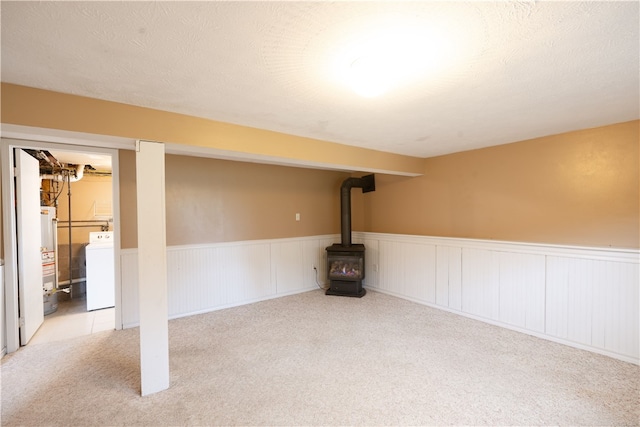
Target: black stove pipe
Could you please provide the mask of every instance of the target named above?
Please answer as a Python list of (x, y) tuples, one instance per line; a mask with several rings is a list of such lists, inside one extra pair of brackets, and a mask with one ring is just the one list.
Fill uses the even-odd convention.
[(374, 175), (373, 174), (358, 178), (348, 178), (341, 184), (341, 245), (344, 247), (348, 247), (352, 246), (351, 239), (351, 188), (361, 188), (363, 193), (375, 191), (375, 182)]

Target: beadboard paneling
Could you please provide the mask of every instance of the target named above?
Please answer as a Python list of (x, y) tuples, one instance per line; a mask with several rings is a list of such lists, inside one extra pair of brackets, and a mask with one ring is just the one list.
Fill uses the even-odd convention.
[(354, 232), (354, 241), (366, 242), (367, 251), (372, 247), (378, 257), (377, 281), (364, 281), (367, 287), (435, 307), (558, 342), (639, 364), (640, 348), (640, 250), (578, 247), (433, 237)]
[[(366, 248), (366, 287), (494, 324), (614, 357), (637, 364), (639, 355), (640, 316), (639, 311), (639, 251), (628, 250), (550, 246), (534, 244), (353, 232), (354, 242), (364, 243)], [(338, 235), (167, 248), (170, 317), (174, 318), (262, 300), (317, 288), (315, 265), (320, 286), (326, 283), (326, 247), (340, 240)], [(137, 291), (137, 255), (135, 250), (122, 250), (122, 310), (124, 327), (137, 325), (138, 296)]]
[(431, 303), (435, 303), (436, 287), (436, 248), (434, 245), (414, 244), (409, 244), (402, 247), (404, 261), (403, 268), (406, 291), (409, 295), (414, 295), (418, 300)]
[(461, 310), (462, 298), (462, 252), (461, 248), (444, 246), (436, 246), (436, 304), (456, 310)]
[(553, 256), (547, 258), (547, 276), (546, 315), (547, 333), (554, 336), (578, 343), (608, 350), (625, 355), (637, 355), (639, 351), (639, 317), (638, 264), (596, 260), (579, 259)]
[(435, 303), (436, 278), (435, 273), (435, 245), (416, 244), (388, 241), (380, 241), (378, 246), (379, 254), (379, 269), (381, 277), (380, 284), (381, 288), (398, 295), (408, 296), (420, 301)]
[(4, 313), (4, 266), (3, 261), (0, 260), (0, 323), (0, 358), (6, 354), (6, 325)]
[(500, 284), (499, 279), (499, 253), (490, 250), (470, 248), (462, 248), (462, 311), (482, 317), (494, 320), (499, 320), (499, 307), (500, 297), (499, 288)]
[(545, 326), (545, 257), (541, 255), (516, 253), (499, 252), (499, 320), (508, 324), (539, 332), (544, 332)]
[[(171, 247), (167, 248), (169, 318), (176, 318), (309, 290), (317, 288), (314, 266), (318, 268), (318, 283), (323, 286), (326, 276), (325, 247), (338, 240), (336, 235), (285, 239)], [(122, 284), (122, 311), (124, 327), (131, 327), (138, 324), (137, 253), (135, 249), (121, 250)]]
[(365, 277), (363, 284), (370, 287), (376, 287), (379, 282), (379, 267), (380, 261), (379, 248), (379, 244), (378, 240), (365, 238), (360, 241), (365, 245)]
[(276, 284), (275, 293), (287, 294), (300, 289), (303, 287), (304, 267), (303, 246), (301, 241), (291, 241), (293, 242), (271, 243), (271, 260), (272, 282)]
[[(337, 242), (336, 237), (325, 237), (314, 239), (304, 239), (301, 241), (303, 258), (304, 284), (312, 283), (318, 287), (322, 287), (326, 285), (327, 281), (326, 248)], [(316, 267), (315, 271), (312, 267)]]

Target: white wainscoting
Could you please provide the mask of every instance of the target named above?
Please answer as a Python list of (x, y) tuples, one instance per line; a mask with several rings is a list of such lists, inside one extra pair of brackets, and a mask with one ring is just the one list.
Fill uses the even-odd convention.
[(578, 247), (387, 234), (354, 232), (353, 242), (364, 243), (366, 248), (366, 287), (486, 322), (638, 364), (640, 349), (640, 251), (615, 249)]
[(4, 298), (4, 292), (5, 294), (4, 285), (4, 261), (0, 259), (0, 359), (6, 354), (6, 326), (4, 310), (5, 303)]
[[(365, 284), (368, 288), (543, 338), (639, 364), (640, 307), (640, 251), (634, 250), (606, 249), (387, 234), (353, 232), (353, 242), (364, 243), (366, 248)], [(319, 284), (326, 283), (326, 247), (341, 240), (338, 234), (310, 237), (167, 247), (169, 318), (176, 318), (317, 289), (313, 265), (317, 267)], [(121, 251), (123, 324), (125, 328), (138, 325), (137, 252), (134, 248)]]
[[(169, 318), (176, 318), (307, 291), (317, 288), (315, 272), (312, 267), (317, 266), (318, 282), (322, 285), (326, 280), (326, 264), (325, 247), (339, 241), (339, 235), (325, 235), (325, 236), (198, 245), (172, 246), (167, 248), (168, 300)], [(137, 249), (123, 249), (121, 253), (123, 326), (127, 328), (138, 325), (139, 319), (138, 314)]]

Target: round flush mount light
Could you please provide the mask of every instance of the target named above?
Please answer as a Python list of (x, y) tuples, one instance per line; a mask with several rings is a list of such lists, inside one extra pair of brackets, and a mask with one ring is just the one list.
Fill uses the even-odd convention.
[(406, 86), (428, 79), (435, 79), (444, 70), (451, 67), (460, 55), (459, 43), (461, 34), (464, 30), (453, 28), (444, 21), (436, 22), (398, 16), (375, 20), (365, 27), (355, 27), (339, 49), (334, 52), (332, 71), (333, 79), (360, 96), (371, 98), (383, 95), (399, 87)]
[(386, 92), (393, 81), (394, 68), (392, 64), (383, 60), (383, 58), (373, 55), (365, 55), (354, 60), (346, 71), (348, 80), (349, 87), (355, 92), (361, 96), (370, 98), (378, 96)]

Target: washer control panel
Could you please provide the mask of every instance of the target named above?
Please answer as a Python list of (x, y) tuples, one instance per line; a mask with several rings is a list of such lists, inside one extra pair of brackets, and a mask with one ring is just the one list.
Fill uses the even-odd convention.
[(89, 235), (89, 243), (92, 244), (113, 244), (113, 233), (114, 232), (111, 231), (107, 232), (90, 232)]

